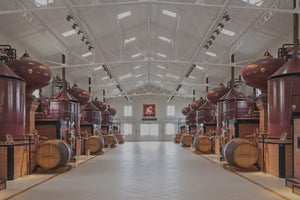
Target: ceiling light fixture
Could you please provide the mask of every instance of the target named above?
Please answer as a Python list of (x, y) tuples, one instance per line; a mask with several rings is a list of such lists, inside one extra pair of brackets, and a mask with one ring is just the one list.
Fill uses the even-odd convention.
[(136, 66), (132, 69), (136, 69), (134, 70), (141, 68), (141, 66), (139, 65), (137, 66)]
[(101, 79), (104, 80), (105, 80), (109, 78), (109, 76), (106, 76)]
[(221, 33), (229, 36), (234, 36), (235, 34), (235, 32), (225, 29), (223, 29), (222, 28)]
[(216, 54), (212, 52), (207, 51), (206, 54), (213, 57), (216, 57)]
[(134, 77), (137, 78), (138, 78), (142, 76), (142, 74), (139, 74)]
[(171, 43), (171, 40), (168, 38), (162, 36), (158, 36), (159, 39), (166, 42)]
[(61, 34), (64, 35), (62, 36), (66, 37), (76, 34), (76, 31), (74, 30), (69, 30), (71, 31), (67, 31)]
[(118, 14), (118, 19), (122, 19), (131, 15), (131, 11), (128, 11)]
[(132, 38), (126, 39), (124, 41), (125, 44), (135, 41), (137, 39), (134, 37), (130, 37)]
[(137, 53), (137, 54), (132, 55), (132, 58), (135, 58), (141, 55), (141, 53)]
[(92, 52), (88, 52), (81, 55), (83, 58), (90, 56), (91, 54), (92, 56)]
[(202, 70), (204, 70), (204, 67), (198, 66), (196, 64), (196, 68)]
[(168, 16), (175, 18), (177, 15), (177, 13), (173, 12), (168, 10), (162, 9), (162, 13)]
[(161, 69), (166, 69), (166, 67), (159, 65), (156, 66)]
[(132, 77), (134, 75), (131, 73), (129, 73), (127, 74), (119, 77), (120, 81), (121, 80)]
[(54, 2), (54, 0), (34, 0), (35, 5), (38, 7), (46, 6)]
[(161, 53), (159, 53), (157, 52), (156, 54), (161, 57), (166, 58), (166, 55)]
[(247, 3), (250, 4), (254, 5), (255, 6), (259, 7), (263, 4), (264, 0), (242, 0), (242, 1)]
[(93, 69), (96, 71), (102, 69), (102, 66), (100, 66)]
[(157, 74), (157, 76), (163, 78), (164, 76), (160, 74)]
[(171, 78), (178, 79), (179, 79), (179, 77), (171, 74), (166, 74), (166, 76)]

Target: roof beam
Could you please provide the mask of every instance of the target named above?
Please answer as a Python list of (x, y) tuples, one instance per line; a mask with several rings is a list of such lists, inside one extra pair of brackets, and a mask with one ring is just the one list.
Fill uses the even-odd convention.
[[(184, 76), (187, 70), (194, 61), (197, 56), (199, 53), (203, 48), (203, 46), (208, 39), (213, 30), (222, 18), (224, 13), (227, 8), (229, 4), (230, 0), (226, 0), (224, 3), (223, 7), (220, 10), (216, 18), (211, 25), (204, 36), (204, 38), (199, 42), (198, 46), (195, 51), (190, 61), (183, 71), (179, 80), (178, 83), (179, 84), (181, 83), (185, 76)], [(174, 93), (176, 92), (175, 89), (174, 90), (170, 96), (169, 97), (167, 101), (168, 102), (170, 101)]]
[[(96, 7), (115, 6), (143, 4), (156, 4), (169, 5), (188, 6), (201, 7), (222, 8), (224, 4), (217, 4), (195, 3), (188, 3), (178, 2), (164, 1), (149, 0), (145, 1), (135, 1), (121, 2), (99, 3), (91, 3), (91, 2), (86, 4), (72, 5), (72, 8), (83, 8)], [(245, 6), (239, 6), (229, 5), (228, 8), (231, 9), (247, 10), (262, 11), (270, 11), (283, 13), (300, 14), (300, 10), (299, 7), (295, 9), (287, 9), (271, 8), (252, 6), (245, 4)], [(4, 10), (0, 11), (0, 15), (14, 14), (18, 13), (29, 12), (34, 12), (51, 10), (66, 9), (68, 8), (65, 6), (48, 6), (46, 7), (28, 8), (25, 10), (20, 9), (10, 10)]]
[[(50, 66), (50, 68), (54, 68), (52, 69), (65, 67), (68, 68), (87, 67), (88, 67), (104, 65), (104, 64), (113, 65), (125, 64), (136, 63), (152, 62), (165, 63), (184, 64), (190, 64), (190, 61), (171, 60), (155, 60), (146, 59), (142, 60), (128, 60), (120, 61), (102, 62), (93, 63), (81, 64), (77, 64), (61, 66), (59, 65)], [(194, 62), (193, 64), (206, 66), (223, 67), (230, 67), (234, 66), (235, 67), (244, 67), (244, 65), (240, 65), (236, 63), (227, 63), (229, 64), (217, 63), (199, 62)]]
[[(109, 62), (108, 58), (105, 56), (104, 51), (105, 50), (102, 46), (98, 44), (90, 30), (90, 29), (87, 24), (83, 18), (80, 14), (78, 10), (75, 10), (72, 6), (71, 0), (65, 0), (66, 4), (66, 5), (71, 13), (73, 18), (75, 18), (76, 22), (78, 23), (80, 27), (82, 27), (84, 32), (86, 32), (88, 38), (91, 42), (92, 44), (104, 59), (108, 62)], [(113, 77), (118, 84), (121, 85), (116, 76), (113, 70), (110, 70)], [(120, 59), (112, 54), (111, 55), (113, 56), (119, 60)], [(130, 102), (132, 102), (132, 100), (128, 97), (127, 97)], [(127, 96), (126, 92), (124, 92), (125, 96)]]

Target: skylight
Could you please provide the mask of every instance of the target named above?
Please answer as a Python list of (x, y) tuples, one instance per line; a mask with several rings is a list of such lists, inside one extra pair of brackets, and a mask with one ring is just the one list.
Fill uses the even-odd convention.
[(157, 52), (156, 54), (161, 57), (166, 58), (166, 55), (161, 53), (159, 53)]
[(204, 67), (203, 67), (196, 65), (196, 68), (202, 70), (204, 70)]
[(135, 58), (141, 55), (141, 53), (136, 54), (132, 55), (132, 58)]
[(163, 41), (170, 43), (171, 43), (171, 40), (168, 38), (161, 36), (158, 37), (158, 38)]
[(264, 0), (241, 0), (244, 2), (254, 5), (259, 7), (263, 4)]
[(128, 11), (118, 14), (118, 19), (122, 19), (131, 15), (131, 11)]
[(104, 80), (105, 80), (109, 78), (109, 76), (106, 76), (101, 79)]
[(64, 33), (61, 34), (65, 37), (67, 37), (73, 35), (77, 33), (73, 28), (72, 30), (64, 32)]
[(168, 16), (175, 18), (177, 15), (177, 13), (173, 12), (168, 10), (162, 9), (162, 13)]
[(132, 68), (135, 69), (135, 70), (141, 68), (141, 66), (139, 65)]
[(156, 66), (161, 69), (166, 69), (164, 66), (158, 65)]
[(125, 44), (135, 41), (137, 39), (134, 37), (130, 37), (132, 38), (125, 39), (124, 42)]
[(52, 3), (53, 3), (54, 0), (34, 0), (35, 5), (38, 7), (40, 7), (48, 5)]
[(235, 34), (235, 32), (228, 30), (223, 28), (221, 31), (221, 33), (226, 34), (224, 35), (234, 36)]
[(163, 78), (164, 76), (160, 74), (157, 74), (157, 76)]
[(130, 73), (123, 76), (120, 76), (119, 78), (120, 80), (132, 77), (133, 76), (132, 73)]
[(179, 77), (171, 74), (167, 74), (165, 75), (171, 78), (178, 79), (179, 79)]
[(137, 78), (138, 78), (142, 76), (142, 74), (139, 74), (134, 77)]
[(213, 57), (216, 57), (216, 54), (212, 52), (207, 51), (206, 54)]
[(84, 58), (89, 56), (92, 55), (92, 52), (88, 52), (83, 54), (80, 56), (84, 57)]
[(93, 69), (96, 70), (94, 71), (102, 69), (104, 67), (100, 66)]

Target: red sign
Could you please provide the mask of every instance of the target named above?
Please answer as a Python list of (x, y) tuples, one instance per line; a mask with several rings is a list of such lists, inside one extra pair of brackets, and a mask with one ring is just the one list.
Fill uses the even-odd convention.
[(155, 117), (156, 113), (155, 112), (155, 104), (143, 104), (143, 117)]

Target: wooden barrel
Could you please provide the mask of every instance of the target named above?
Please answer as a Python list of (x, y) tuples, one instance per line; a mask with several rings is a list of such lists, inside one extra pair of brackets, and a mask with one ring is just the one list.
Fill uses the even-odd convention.
[(104, 146), (104, 142), (103, 137), (98, 135), (93, 135), (95, 136), (90, 136), (85, 142), (85, 148), (86, 150), (90, 150), (91, 153), (95, 153), (100, 151), (102, 150)]
[(104, 137), (105, 145), (106, 147), (111, 146), (111, 147), (115, 145), (117, 143), (117, 139), (115, 135), (111, 134), (109, 134)]
[(65, 165), (70, 160), (72, 152), (71, 148), (65, 141), (56, 139), (52, 139), (47, 141), (40, 146), (38, 148), (36, 154), (36, 161), (39, 166), (45, 169), (51, 169), (61, 167)]
[(188, 147), (192, 145), (193, 141), (193, 136), (189, 134), (183, 134), (181, 138), (181, 143), (183, 146), (187, 146)]
[(204, 135), (200, 135), (196, 137), (195, 136), (194, 143), (195, 149), (198, 151), (206, 153), (211, 151), (212, 149), (212, 143), (209, 137), (208, 137)]
[(253, 145), (250, 141), (243, 139), (234, 139), (227, 143), (224, 149), (223, 155), (228, 163), (229, 164), (234, 165), (238, 167), (244, 168), (248, 168), (252, 166), (257, 162), (258, 158), (258, 151), (254, 144)]
[(174, 137), (174, 142), (176, 143), (180, 143), (182, 135), (181, 133), (177, 133)]
[(122, 134), (116, 134), (116, 137), (119, 144), (124, 144), (125, 138)]

